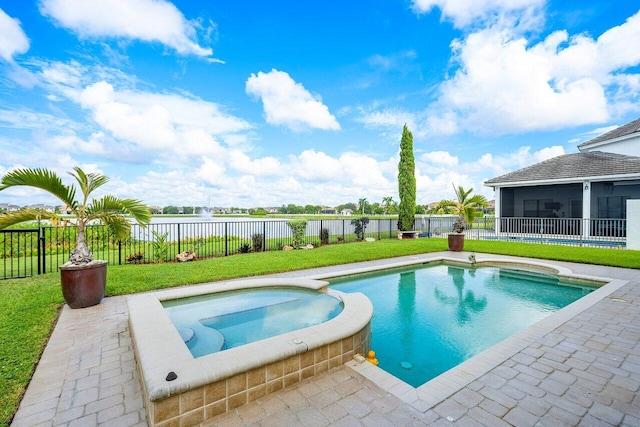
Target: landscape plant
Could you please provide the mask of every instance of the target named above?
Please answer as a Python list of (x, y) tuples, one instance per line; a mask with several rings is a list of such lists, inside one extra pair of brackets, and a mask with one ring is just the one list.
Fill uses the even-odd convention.
[(166, 261), (169, 247), (169, 243), (167, 240), (169, 232), (166, 232), (161, 234), (156, 231), (152, 231), (153, 238), (152, 242), (153, 256), (154, 262), (158, 263), (162, 263)]
[(398, 231), (408, 231), (413, 230), (415, 218), (416, 196), (415, 164), (413, 150), (413, 137), (406, 124), (404, 124), (400, 147), (400, 158), (398, 166), (398, 185), (400, 201), (398, 208)]
[(365, 237), (365, 233), (367, 225), (369, 222), (369, 218), (367, 217), (363, 217), (361, 218), (353, 219), (351, 222), (352, 225), (354, 225), (354, 231), (358, 240), (362, 241)]
[(298, 248), (303, 245), (306, 233), (307, 221), (305, 220), (292, 220), (287, 222), (287, 223), (290, 228), (292, 232), (292, 245), (294, 248)]
[(457, 187), (452, 183), (456, 198), (455, 200), (450, 200), (446, 199), (439, 202), (435, 208), (436, 212), (441, 211), (458, 215), (465, 224), (469, 227), (474, 222), (478, 214), (478, 210), (482, 209), (487, 207), (488, 203), (485, 197), (481, 195), (473, 195), (473, 187), (466, 190), (461, 186)]
[(256, 233), (252, 235), (253, 252), (260, 252), (264, 250), (264, 235), (259, 233)]
[(320, 234), (321, 245), (325, 245), (329, 244), (329, 240), (330, 234), (329, 229), (325, 228), (322, 228)]
[(93, 261), (93, 256), (85, 240), (85, 230), (88, 223), (96, 221), (108, 226), (111, 233), (119, 240), (128, 237), (131, 224), (130, 220), (123, 215), (127, 214), (134, 218), (140, 225), (145, 226), (150, 222), (151, 214), (147, 207), (141, 201), (127, 198), (123, 199), (110, 195), (106, 195), (99, 199), (89, 199), (92, 193), (110, 180), (107, 176), (97, 173), (85, 173), (80, 167), (76, 167), (69, 174), (74, 178), (82, 194), (80, 201), (76, 200), (76, 185), (64, 185), (62, 180), (55, 172), (45, 169), (18, 169), (5, 174), (0, 182), (0, 191), (13, 187), (24, 186), (36, 188), (46, 191), (60, 200), (74, 219), (70, 220), (62, 217), (57, 213), (35, 208), (23, 208), (16, 211), (6, 212), (0, 215), (0, 230), (16, 224), (31, 221), (49, 220), (54, 226), (64, 226), (71, 225), (77, 228), (76, 243), (68, 262), (69, 265), (85, 265)]

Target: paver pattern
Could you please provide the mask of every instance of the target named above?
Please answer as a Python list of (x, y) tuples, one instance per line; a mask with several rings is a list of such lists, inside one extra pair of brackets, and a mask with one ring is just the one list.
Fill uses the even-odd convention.
[[(428, 407), (407, 403), (345, 365), (304, 381), (207, 421), (204, 426), (258, 425), (263, 426), (309, 426), (342, 425), (346, 426), (459, 425), (469, 426), (640, 425), (640, 271), (636, 270), (544, 261), (570, 268), (574, 273), (628, 280), (627, 284), (554, 330), (529, 344), (524, 349), (436, 405)], [(13, 426), (145, 426), (146, 421), (128, 324), (126, 297), (106, 298), (99, 306), (81, 310), (64, 309), (13, 422)], [(280, 276), (304, 276), (328, 270), (327, 269), (288, 273)], [(359, 265), (383, 265), (386, 261), (373, 261)], [(469, 253), (456, 255), (465, 260)]]

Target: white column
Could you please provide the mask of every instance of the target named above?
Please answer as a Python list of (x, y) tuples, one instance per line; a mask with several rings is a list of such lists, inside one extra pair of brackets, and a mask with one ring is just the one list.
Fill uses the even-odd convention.
[(640, 200), (635, 200), (629, 199), (627, 202), (627, 221), (626, 225), (627, 239), (626, 249), (640, 250)]
[(583, 202), (582, 215), (583, 219), (582, 228), (582, 234), (583, 238), (589, 238), (591, 225), (589, 220), (591, 217), (591, 182), (585, 181), (583, 184)]
[(494, 211), (494, 218), (495, 216), (494, 222), (495, 230), (496, 234), (499, 234), (501, 230), (500, 229), (500, 223), (501, 195), (501, 187), (497, 187), (494, 192), (494, 198), (495, 202)]

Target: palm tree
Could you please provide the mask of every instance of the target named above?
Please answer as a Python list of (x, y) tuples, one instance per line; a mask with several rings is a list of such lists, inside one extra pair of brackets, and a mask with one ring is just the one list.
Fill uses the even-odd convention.
[[(47, 192), (58, 198), (76, 219), (70, 223), (77, 227), (76, 245), (72, 252), (67, 265), (84, 265), (93, 261), (93, 256), (88, 247), (85, 240), (85, 227), (91, 222), (97, 221), (107, 226), (117, 239), (122, 239), (128, 237), (131, 223), (123, 214), (128, 214), (144, 227), (151, 221), (151, 214), (148, 208), (141, 201), (133, 199), (123, 199), (108, 195), (89, 201), (90, 194), (109, 181), (108, 177), (98, 173), (92, 173), (86, 174), (80, 167), (75, 167), (73, 172), (69, 172), (75, 179), (82, 193), (81, 201), (76, 201), (76, 186), (63, 184), (61, 178), (55, 173), (49, 170), (40, 168), (30, 169), (20, 169), (7, 173), (0, 182), (0, 191), (13, 187), (22, 186), (38, 188)], [(33, 208), (23, 208), (16, 211), (8, 212), (0, 215), (0, 229), (27, 221), (47, 219), (54, 225), (66, 225), (70, 222), (55, 213)]]
[(358, 204), (359, 210), (361, 210), (361, 212), (364, 216), (365, 211), (365, 207), (366, 207), (368, 203), (366, 198), (360, 198)]
[(383, 197), (382, 202), (382, 203), (384, 206), (384, 212), (385, 216), (388, 212), (390, 206), (394, 204), (393, 197), (391, 196), (386, 196), (388, 197)]
[(452, 183), (457, 200), (443, 200), (433, 209), (437, 212), (452, 213), (461, 216), (467, 225), (471, 225), (475, 221), (477, 209), (486, 207), (488, 203), (485, 197), (481, 195), (472, 195), (473, 189), (466, 190), (461, 186), (456, 187)]

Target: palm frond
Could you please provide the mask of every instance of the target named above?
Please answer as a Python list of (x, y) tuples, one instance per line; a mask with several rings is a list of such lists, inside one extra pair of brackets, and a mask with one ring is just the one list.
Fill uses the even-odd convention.
[(79, 167), (74, 167), (74, 172), (69, 172), (69, 174), (75, 178), (84, 196), (84, 203), (85, 205), (90, 194), (98, 188), (108, 182), (110, 180), (107, 176), (97, 173), (91, 173), (87, 174)]
[(50, 220), (54, 223), (58, 223), (61, 219), (57, 214), (40, 209), (27, 208), (23, 208), (16, 211), (7, 212), (0, 215), (0, 230), (10, 226), (29, 221), (44, 220)]
[(135, 199), (121, 199), (111, 195), (107, 195), (98, 200), (94, 200), (87, 207), (86, 213), (89, 220), (94, 219), (99, 219), (100, 214), (103, 212), (111, 214), (127, 214), (134, 218), (141, 226), (145, 226), (151, 221), (151, 214), (147, 206), (140, 201)]
[(109, 228), (110, 232), (118, 239), (121, 240), (127, 238), (131, 227), (131, 223), (124, 217), (120, 214), (115, 212), (103, 212), (98, 216), (98, 220)]
[(0, 183), (0, 191), (10, 187), (21, 186), (28, 186), (41, 189), (55, 196), (68, 206), (74, 209), (78, 206), (75, 200), (75, 187), (64, 185), (59, 176), (50, 170), (39, 168), (34, 169), (18, 169), (4, 175)]

